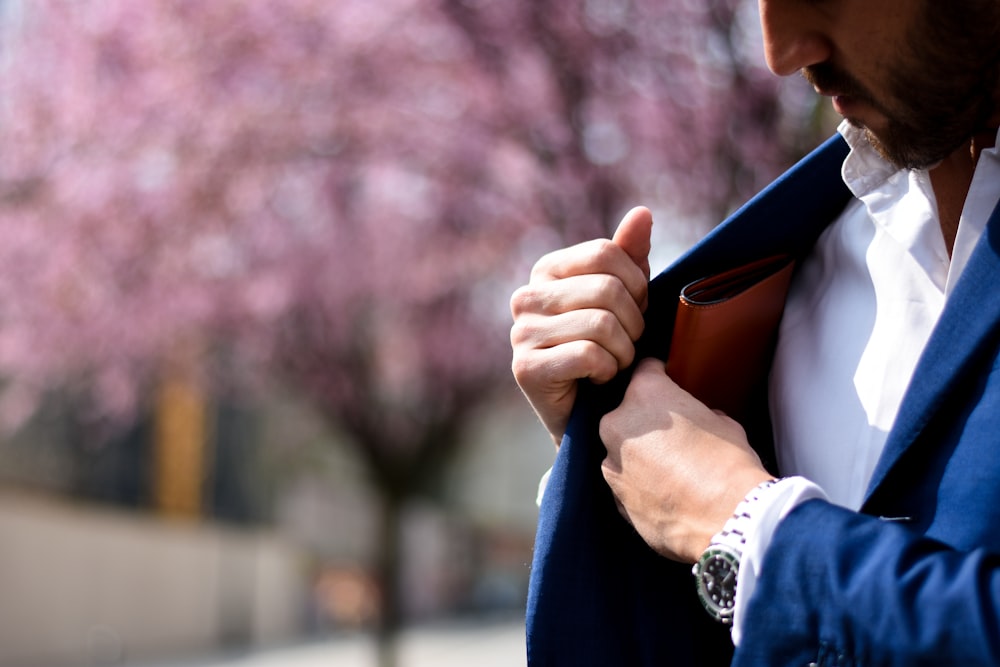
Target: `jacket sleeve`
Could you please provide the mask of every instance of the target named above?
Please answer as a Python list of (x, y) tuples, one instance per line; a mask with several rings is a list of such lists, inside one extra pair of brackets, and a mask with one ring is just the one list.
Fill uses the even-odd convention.
[(758, 665), (917, 666), (1000, 665), (1000, 556), (980, 549), (962, 553), (923, 536), (902, 524), (852, 512), (815, 499), (796, 508), (780, 524), (769, 547), (744, 622), (744, 637), (733, 662), (735, 666)]

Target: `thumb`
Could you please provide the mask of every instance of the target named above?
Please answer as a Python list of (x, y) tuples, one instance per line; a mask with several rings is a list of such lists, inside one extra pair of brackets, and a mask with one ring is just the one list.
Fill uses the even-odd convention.
[(650, 273), (649, 255), (651, 247), (652, 214), (648, 208), (640, 206), (632, 209), (624, 216), (613, 236), (612, 241), (626, 252), (629, 256), (644, 272), (648, 280)]

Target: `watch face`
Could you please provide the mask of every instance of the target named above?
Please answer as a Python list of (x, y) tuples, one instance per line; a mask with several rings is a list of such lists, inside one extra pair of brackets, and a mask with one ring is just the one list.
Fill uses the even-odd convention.
[(720, 621), (729, 622), (732, 616), (735, 599), (739, 558), (737, 553), (720, 545), (707, 550), (694, 568), (699, 596), (706, 609)]

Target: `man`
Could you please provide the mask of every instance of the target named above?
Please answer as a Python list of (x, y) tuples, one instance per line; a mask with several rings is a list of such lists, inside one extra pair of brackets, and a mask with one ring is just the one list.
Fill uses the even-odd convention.
[[(513, 374), (561, 451), (544, 499), (529, 612), (529, 661), (533, 664), (725, 664), (730, 654), (716, 648), (679, 583), (675, 561), (696, 567), (709, 617), (731, 624), (737, 665), (1000, 665), (1000, 376), (1000, 174), (1000, 156), (995, 146), (1000, 118), (1000, 4), (992, 0), (759, 0), (768, 66), (779, 76), (800, 71), (845, 119), (841, 133), (785, 179), (648, 286), (651, 214), (640, 207), (626, 215), (612, 240), (581, 244), (543, 257), (512, 301)], [(765, 468), (740, 424), (694, 400), (667, 377), (662, 358), (678, 284), (779, 250), (796, 254), (800, 263), (786, 305), (769, 382), (769, 426), (780, 479)], [(648, 561), (638, 550), (621, 557), (628, 538), (601, 515), (601, 499), (577, 479), (589, 476), (588, 444), (597, 428), (606, 451), (598, 467), (619, 512), (659, 557)], [(841, 164), (843, 184), (833, 184), (832, 164)], [(646, 615), (663, 614), (666, 620), (643, 626)], [(572, 550), (559, 545), (590, 531)], [(592, 607), (619, 605), (605, 617)], [(756, 448), (770, 460), (768, 444)]]

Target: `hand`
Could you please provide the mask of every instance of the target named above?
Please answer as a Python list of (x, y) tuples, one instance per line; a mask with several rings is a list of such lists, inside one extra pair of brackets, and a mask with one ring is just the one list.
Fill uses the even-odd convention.
[(608, 452), (601, 468), (622, 514), (653, 549), (670, 559), (691, 563), (696, 560), (748, 492), (760, 483), (772, 478), (748, 444), (742, 427), (732, 419), (708, 408), (682, 389), (666, 375), (664, 362), (646, 358), (637, 367), (621, 405), (602, 419), (599, 432)]
[(512, 369), (517, 382), (558, 446), (564, 432), (576, 394), (578, 379), (588, 378), (597, 383), (606, 383), (635, 360), (634, 344), (644, 329), (643, 315), (647, 302), (652, 215), (648, 209), (639, 206), (626, 214), (611, 240), (594, 240), (548, 254), (534, 264), (529, 283), (512, 295), (511, 308), (514, 321), (510, 336), (513, 349)]

